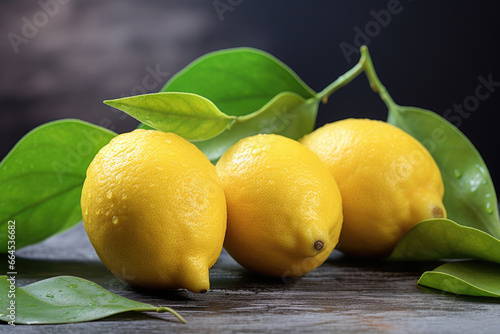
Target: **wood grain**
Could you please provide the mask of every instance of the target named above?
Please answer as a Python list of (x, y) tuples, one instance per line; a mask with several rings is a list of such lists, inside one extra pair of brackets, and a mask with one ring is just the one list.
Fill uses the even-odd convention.
[[(498, 333), (500, 325), (500, 304), (494, 299), (458, 296), (419, 287), (415, 284), (423, 271), (435, 268), (440, 263), (393, 263), (384, 261), (348, 259), (336, 251), (324, 265), (301, 278), (293, 280), (269, 279), (252, 274), (242, 268), (224, 251), (216, 265), (211, 269), (211, 290), (205, 294), (195, 294), (183, 290), (162, 292), (138, 290), (115, 278), (99, 261), (88, 240), (81, 224), (74, 229), (39, 244), (25, 248), (17, 252), (18, 285), (22, 286), (44, 278), (60, 275), (72, 275), (89, 279), (118, 294), (138, 301), (173, 307), (187, 319), (188, 325), (180, 324), (171, 314), (137, 313), (128, 313), (93, 322), (57, 325), (31, 326), (18, 325), (15, 329), (16, 333), (34, 332), (39, 333), (203, 333), (236, 332), (240, 333), (283, 332), (334, 332), (351, 333), (364, 332), (405, 333), (448, 333), (465, 332)], [(11, 328), (1, 325), (0, 332), (10, 332)]]

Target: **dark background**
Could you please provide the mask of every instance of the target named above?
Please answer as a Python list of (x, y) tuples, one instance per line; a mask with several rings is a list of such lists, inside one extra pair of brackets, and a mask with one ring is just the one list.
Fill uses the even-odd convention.
[[(15, 52), (8, 37), (9, 32), (21, 35), (26, 20), (31, 21), (43, 9), (37, 1), (0, 1), (0, 158), (4, 157), (17, 141), (31, 129), (46, 122), (62, 118), (76, 118), (109, 126), (118, 132), (130, 131), (137, 125), (136, 121), (102, 104), (102, 100), (144, 92), (143, 79), (148, 74), (147, 67), (169, 73), (153, 91), (158, 90), (168, 78), (191, 61), (209, 51), (238, 46), (252, 46), (272, 53), (291, 67), (315, 90), (319, 91), (355, 64), (358, 57), (353, 55), (350, 64), (339, 47), (342, 42), (353, 45), (357, 27), (363, 31), (366, 25), (375, 20), (371, 12), (386, 9), (390, 1), (306, 1), (216, 0), (231, 7), (221, 18), (214, 7), (214, 1), (166, 1), (67, 1), (52, 8), (53, 16)], [(481, 76), (500, 83), (500, 65), (497, 51), (500, 29), (497, 1), (418, 1), (400, 0), (400, 13), (391, 15), (391, 22), (372, 35), (368, 44), (379, 76), (397, 103), (430, 109), (440, 114), (474, 96)], [(500, 162), (498, 158), (498, 111), (500, 104), (500, 87), (465, 117), (460, 115), (460, 128), (476, 146), (487, 163), (496, 185), (500, 183)], [(337, 92), (319, 111), (318, 125), (348, 117), (386, 118), (386, 109), (376, 94), (371, 91), (364, 76)], [(56, 0), (41, 0), (47, 4)]]

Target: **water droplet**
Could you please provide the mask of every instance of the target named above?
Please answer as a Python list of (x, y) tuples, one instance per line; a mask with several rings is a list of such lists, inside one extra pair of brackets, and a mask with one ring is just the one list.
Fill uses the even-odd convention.
[(165, 143), (170, 144), (171, 144), (171, 140), (167, 139), (166, 138)]
[(88, 215), (88, 208), (86, 208), (84, 214), (87, 215)]
[(260, 148), (256, 148), (252, 150), (251, 153), (251, 154), (255, 156), (260, 154), (261, 153), (261, 149)]
[(198, 194), (198, 196), (196, 196), (196, 202), (201, 205), (202, 204), (204, 203), (204, 198), (203, 194)]
[(462, 177), (462, 173), (457, 169), (455, 169), (454, 172), (455, 177), (458, 179), (460, 179)]
[(78, 288), (78, 284), (70, 284), (65, 287), (72, 288)]
[(126, 200), (127, 199), (127, 195), (125, 194), (122, 195), (122, 200)]
[(60, 292), (63, 292), (63, 290), (61, 289), (57, 290)]
[(492, 204), (491, 206), (491, 202), (488, 202), (486, 205), (486, 211), (488, 214), (492, 214), (494, 210), (493, 209)]
[(54, 295), (50, 294), (46, 294), (46, 297), (50, 298), (54, 298)]
[(117, 216), (113, 216), (112, 219), (112, 223), (116, 225), (117, 223), (118, 225), (119, 218)]
[(108, 192), (106, 197), (109, 199), (111, 199), (113, 195), (112, 191), (110, 191)]
[(106, 217), (110, 215), (110, 210), (107, 210), (105, 214)]

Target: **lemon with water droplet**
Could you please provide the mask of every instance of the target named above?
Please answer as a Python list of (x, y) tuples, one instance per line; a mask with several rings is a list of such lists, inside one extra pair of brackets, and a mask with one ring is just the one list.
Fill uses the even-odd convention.
[(201, 151), (184, 139), (174, 134), (150, 130), (137, 130), (116, 137), (98, 153), (88, 168), (81, 199), (84, 225), (89, 238), (99, 257), (108, 269), (118, 277), (134, 285), (150, 288), (185, 288), (194, 292), (203, 292), (209, 289), (209, 269), (216, 261), (221, 251), (226, 229), (226, 205), (224, 192), (214, 167)]
[(313, 153), (297, 141), (278, 135), (258, 135), (240, 140), (225, 153), (217, 163), (216, 168), (226, 194), (228, 215), (228, 226), (224, 246), (231, 256), (240, 264), (250, 270), (265, 275), (285, 278), (301, 276), (322, 264), (328, 257), (337, 244), (342, 224), (342, 200), (335, 180), (324, 163)]
[(339, 243), (339, 249), (348, 254), (366, 257), (383, 257), (389, 255), (403, 235), (415, 225), (425, 219), (446, 217), (446, 211), (442, 201), (444, 193), (444, 186), (440, 171), (430, 153), (415, 139), (400, 129), (386, 122), (367, 119), (347, 119), (323, 126), (300, 140), (306, 146), (318, 155), (322, 161), (326, 163), (337, 182), (343, 199), (344, 223)]

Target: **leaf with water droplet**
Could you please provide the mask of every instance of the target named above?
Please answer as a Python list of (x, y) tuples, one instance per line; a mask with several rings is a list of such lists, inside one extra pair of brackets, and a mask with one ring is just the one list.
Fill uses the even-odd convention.
[[(433, 112), (419, 108), (390, 105), (388, 122), (399, 127), (420, 141), (430, 152), (440, 169), (444, 184), (445, 192), (443, 201), (449, 218), (462, 225), (477, 228), (500, 239), (500, 222), (498, 212), (496, 193), (487, 167), (480, 154), (471, 142), (460, 130), (440, 116)], [(490, 202), (489, 209), (485, 209)]]
[[(70, 276), (57, 276), (22, 287), (16, 287), (16, 324), (56, 324), (89, 321), (104, 318), (115, 314), (132, 311), (171, 312), (181, 321), (185, 323), (184, 319), (175, 311), (167, 307), (157, 307), (150, 304), (137, 302), (117, 295), (103, 288), (95, 283), (81, 278)], [(0, 276), (0, 296), (7, 296), (10, 284), (6, 276)], [(9, 307), (10, 299), (5, 298), (0, 301), (0, 308), (5, 310)], [(2, 314), (0, 320), (7, 322), (11, 320), (7, 314)]]

